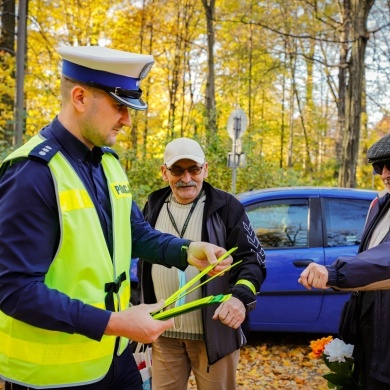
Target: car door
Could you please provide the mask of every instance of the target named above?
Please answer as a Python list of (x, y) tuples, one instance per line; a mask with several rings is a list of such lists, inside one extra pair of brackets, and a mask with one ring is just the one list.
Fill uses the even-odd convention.
[[(300, 274), (307, 265), (313, 261), (324, 265), (324, 254), (322, 246), (321, 218), (318, 195), (295, 198), (288, 198), (288, 193), (286, 198), (281, 198), (256, 202), (245, 206), (248, 216), (258, 237), (266, 252), (267, 270), (267, 277), (262, 287), (256, 310), (250, 314), (250, 326), (251, 330), (286, 331), (300, 331), (302, 324), (310, 324), (316, 321), (320, 315), (324, 294), (323, 290), (315, 290), (309, 291), (297, 282)], [(315, 234), (310, 231), (315, 230)]]
[[(325, 258), (325, 264), (330, 266), (338, 257), (345, 256), (352, 256), (356, 255), (360, 243), (368, 209), (374, 193), (371, 196), (364, 199), (332, 197), (322, 197), (321, 201), (324, 218)], [(338, 322), (342, 307), (345, 301), (349, 298), (349, 294), (329, 289), (325, 293), (322, 314), (322, 318), (334, 319)]]

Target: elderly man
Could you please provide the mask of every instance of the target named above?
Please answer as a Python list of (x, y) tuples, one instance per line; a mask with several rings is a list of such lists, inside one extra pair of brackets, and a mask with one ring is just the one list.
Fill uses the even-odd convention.
[(374, 171), (380, 175), (386, 187), (371, 204), (361, 242), (358, 255), (354, 257), (340, 257), (331, 265), (326, 267), (312, 262), (301, 274), (299, 282), (309, 289), (313, 287), (324, 289), (330, 287), (349, 290), (365, 290), (359, 293), (358, 304), (358, 335), (354, 341), (355, 346), (354, 350), (356, 379), (360, 380), (364, 389), (373, 390), (390, 389), (390, 290), (390, 229), (390, 133), (372, 145), (367, 154), (368, 162), (372, 163)]
[[(245, 342), (243, 333), (240, 327), (246, 316), (256, 305), (256, 297), (266, 276), (264, 252), (254, 232), (242, 205), (232, 194), (213, 188), (206, 180), (209, 168), (203, 150), (197, 142), (188, 138), (178, 138), (167, 144), (164, 153), (164, 163), (161, 167), (163, 179), (170, 185), (151, 194), (144, 209), (145, 218), (157, 229), (177, 236), (194, 240), (203, 240), (228, 248), (239, 247), (233, 254), (234, 262), (243, 261), (224, 276), (208, 283), (186, 297), (188, 302), (205, 296), (232, 293), (232, 298), (216, 307), (210, 306), (200, 310), (185, 314), (175, 319), (175, 328), (167, 331), (152, 344), (153, 352), (153, 389), (182, 390), (187, 389), (189, 376), (192, 368), (199, 390), (211, 390), (236, 389), (236, 370), (239, 359), (239, 348)], [(168, 297), (182, 285), (198, 273), (196, 268), (188, 267), (185, 272), (174, 270), (168, 271), (162, 267), (140, 262), (141, 295), (146, 303), (153, 303), (164, 297)]]
[[(130, 288), (129, 271), (131, 254), (168, 267), (174, 266), (184, 270), (190, 263), (202, 270), (227, 250), (206, 243), (196, 243), (154, 230), (144, 220), (141, 212), (132, 200), (129, 183), (114, 151), (106, 146), (113, 146), (122, 127), (131, 125), (129, 109), (144, 110), (148, 107), (141, 97), (140, 81), (146, 76), (154, 61), (152, 56), (136, 54), (95, 46), (85, 47), (63, 47), (59, 51), (63, 59), (61, 87), (62, 107), (57, 117), (37, 135), (3, 161), (0, 174), (0, 377), (6, 380), (6, 389), (55, 388), (93, 390), (142, 390), (142, 381), (129, 346), (129, 339), (149, 343), (174, 324), (172, 320), (158, 321), (152, 318), (151, 313), (161, 308), (163, 303), (129, 308)], [(228, 258), (214, 268), (214, 273), (225, 270), (233, 259)]]

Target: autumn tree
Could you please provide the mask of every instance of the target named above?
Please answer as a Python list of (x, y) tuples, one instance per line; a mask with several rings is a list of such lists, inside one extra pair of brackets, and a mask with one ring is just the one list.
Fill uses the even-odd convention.
[(216, 111), (215, 88), (215, 80), (214, 57), (215, 33), (214, 29), (215, 13), (215, 0), (201, 0), (205, 11), (207, 31), (207, 76), (205, 98), (205, 108), (207, 119), (206, 128), (210, 134), (211, 133), (216, 130)]
[(16, 17), (16, 7), (15, 0), (3, 0), (0, 4), (0, 15), (1, 19), (0, 30), (0, 138), (10, 144), (12, 143), (13, 125), (14, 99), (15, 77), (15, 39)]
[(361, 119), (362, 107), (363, 84), (365, 72), (365, 58), (366, 48), (369, 37), (369, 33), (367, 27), (367, 18), (375, 0), (346, 0), (347, 5), (350, 1), (350, 22), (351, 26), (350, 30), (351, 52), (350, 58), (348, 62), (348, 87), (346, 99), (346, 113), (345, 126), (343, 138), (343, 144), (342, 163), (339, 176), (339, 185), (345, 187), (356, 187), (356, 171), (360, 141)]
[[(142, 0), (138, 2), (89, 0), (84, 1), (72, 0), (54, 2), (47, 0), (29, 0), (27, 66), (25, 75), (26, 123), (25, 138), (37, 133), (59, 110), (60, 59), (57, 52), (58, 45), (101, 45), (127, 51), (154, 55), (155, 63), (149, 75), (141, 84), (143, 96), (150, 106), (146, 112), (131, 112), (133, 127), (123, 128), (115, 147), (137, 191), (142, 197), (161, 184), (158, 169), (166, 142), (172, 137), (186, 136), (198, 139), (205, 149), (212, 168), (210, 179), (221, 188), (230, 189), (230, 171), (226, 166), (226, 155), (232, 144), (225, 127), (233, 109), (239, 106), (246, 112), (249, 120), (248, 128), (242, 140), (243, 151), (247, 156), (247, 165), (237, 172), (237, 190), (285, 185), (312, 184), (338, 185), (337, 173), (358, 160), (371, 137), (373, 119), (364, 115), (365, 107), (386, 113), (389, 99), (390, 57), (388, 40), (390, 12), (386, 0), (378, 0), (369, 2), (324, 0), (275, 0), (271, 2), (248, 0), (201, 0)], [(13, 59), (11, 55), (0, 58), (4, 65), (0, 69), (0, 96), (14, 96)], [(357, 121), (348, 119), (348, 129), (355, 131), (356, 140), (347, 136), (345, 146), (341, 148), (348, 118), (363, 116), (365, 133), (356, 134)], [(370, 186), (363, 169), (358, 166), (350, 174), (356, 177), (356, 186)], [(11, 110), (6, 118), (3, 110), (0, 119), (2, 132), (7, 121), (13, 120)], [(355, 98), (362, 95), (360, 113)], [(364, 69), (370, 67), (369, 77), (364, 77)], [(364, 57), (364, 63), (356, 60), (356, 54)], [(350, 163), (340, 168), (346, 158)], [(363, 76), (362, 84), (355, 79)], [(363, 55), (364, 44), (368, 55)]]

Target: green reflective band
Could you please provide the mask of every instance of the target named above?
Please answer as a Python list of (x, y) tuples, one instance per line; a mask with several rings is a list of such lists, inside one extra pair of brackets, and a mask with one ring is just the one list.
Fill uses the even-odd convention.
[(256, 295), (256, 290), (254, 285), (250, 282), (244, 279), (241, 279), (237, 281), (236, 285), (237, 285), (241, 284), (246, 286), (251, 290), (254, 295)]
[(157, 320), (164, 320), (184, 314), (194, 310), (196, 310), (208, 305), (213, 304), (220, 303), (225, 301), (231, 298), (231, 294), (225, 295), (221, 294), (216, 296), (208, 296), (185, 304), (174, 308), (163, 311), (157, 312), (152, 314), (152, 317)]
[(181, 248), (180, 254), (180, 258), (181, 264), (185, 266), (185, 265), (189, 264), (187, 262), (188, 249), (188, 246), (184, 246), (184, 244)]
[[(163, 308), (150, 314), (157, 319), (155, 314), (162, 312), (167, 307), (181, 298), (205, 284), (209, 282), (218, 276), (226, 272), (241, 262), (242, 260), (238, 262), (231, 264), (230, 266), (207, 279), (203, 282), (190, 289), (194, 284), (204, 276), (210, 272), (213, 268), (226, 258), (234, 251), (238, 248), (234, 247), (219, 257), (215, 263), (208, 266), (202, 271), (174, 293), (169, 297), (165, 299), (165, 303)], [(211, 296), (205, 298), (216, 298)], [(213, 302), (208, 302), (206, 304), (215, 303)], [(183, 306), (178, 306), (177, 309), (178, 309)], [(221, 294), (216, 297), (222, 296)]]

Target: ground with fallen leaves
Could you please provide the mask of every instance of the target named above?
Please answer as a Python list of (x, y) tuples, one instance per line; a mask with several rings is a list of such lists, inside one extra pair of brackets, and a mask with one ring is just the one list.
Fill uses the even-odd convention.
[[(326, 381), (321, 377), (328, 370), (322, 360), (314, 359), (310, 359), (308, 355), (310, 351), (309, 345), (311, 340), (315, 340), (325, 335), (307, 334), (265, 333), (254, 333), (252, 332), (248, 338), (248, 344), (241, 349), (240, 360), (237, 373), (237, 389), (242, 390), (274, 390), (278, 389), (291, 390), (328, 390)], [(189, 390), (197, 390), (194, 378), (192, 376), (190, 380)], [(4, 390), (4, 385), (0, 382), (0, 390)]]
[[(315, 340), (325, 335), (307, 334), (265, 333), (254, 333), (252, 332), (248, 338), (248, 344), (241, 349), (240, 358), (237, 374), (237, 389), (242, 390), (272, 390), (276, 389), (295, 390), (328, 390), (327, 383), (321, 375), (329, 371), (321, 359), (310, 359), (308, 355), (310, 351), (309, 345), (311, 340)], [(193, 390), (197, 389), (195, 381), (193, 376), (191, 376), (189, 390)]]

